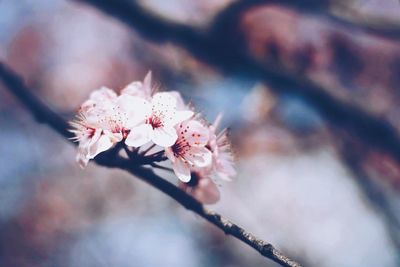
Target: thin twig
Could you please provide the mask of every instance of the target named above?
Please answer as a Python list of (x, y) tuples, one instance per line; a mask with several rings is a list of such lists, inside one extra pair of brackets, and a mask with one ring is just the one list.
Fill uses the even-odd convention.
[(145, 150), (139, 153), (142, 155), (145, 155), (152, 149), (157, 145), (153, 144), (151, 145)]
[(400, 140), (396, 129), (389, 123), (353, 105), (349, 104), (330, 95), (328, 90), (310, 80), (292, 73), (279, 67), (261, 63), (247, 54), (241, 45), (243, 44), (237, 36), (226, 36), (233, 33), (229, 27), (235, 27), (235, 21), (225, 27), (212, 27), (209, 33), (199, 31), (192, 27), (162, 19), (158, 16), (147, 11), (134, 1), (114, 0), (74, 0), (87, 3), (121, 21), (146, 38), (159, 43), (164, 42), (172, 42), (184, 48), (200, 60), (209, 64), (226, 73), (245, 75), (249, 78), (265, 81), (276, 94), (292, 94), (302, 99), (314, 107), (332, 127), (342, 129), (364, 143), (364, 145), (387, 153), (400, 163)]
[(154, 163), (150, 163), (149, 165), (155, 168), (171, 172), (173, 172), (173, 169), (171, 168), (167, 168), (169, 167), (162, 166), (158, 164), (153, 162)]
[[(300, 267), (301, 265), (285, 256), (272, 245), (256, 237), (242, 228), (224, 218), (217, 213), (205, 209), (201, 203), (171, 183), (156, 175), (151, 169), (139, 166), (130, 160), (122, 157), (114, 150), (110, 150), (100, 154), (95, 158), (95, 162), (99, 165), (111, 168), (119, 168), (125, 170), (158, 189), (175, 200), (185, 208), (194, 212), (216, 226), (227, 234), (235, 237), (255, 249), (262, 255), (283, 266), (292, 267)], [(20, 77), (2, 64), (0, 62), (0, 78), (8, 90), (25, 105), (26, 108), (34, 115), (37, 120), (48, 125), (66, 138), (70, 138), (69, 127), (67, 122), (60, 116), (52, 111), (32, 93), (32, 90), (26, 87)], [(65, 128), (59, 127), (64, 126)]]

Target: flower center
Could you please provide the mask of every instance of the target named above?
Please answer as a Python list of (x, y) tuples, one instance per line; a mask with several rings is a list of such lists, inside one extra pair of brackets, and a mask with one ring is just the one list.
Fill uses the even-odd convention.
[(151, 125), (153, 128), (154, 129), (158, 128), (163, 127), (163, 123), (160, 117), (154, 115), (150, 117), (147, 121), (147, 123)]
[(177, 142), (171, 147), (173, 153), (176, 158), (180, 158), (178, 157), (184, 158), (185, 154), (190, 150), (190, 146), (188, 142), (186, 140), (182, 140)]
[(86, 127), (86, 131), (87, 131), (88, 138), (92, 138), (94, 135), (96, 130), (94, 129), (96, 128)]

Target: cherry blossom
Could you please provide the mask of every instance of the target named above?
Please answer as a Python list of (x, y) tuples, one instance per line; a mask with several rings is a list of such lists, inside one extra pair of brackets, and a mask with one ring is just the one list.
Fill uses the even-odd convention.
[(145, 106), (142, 111), (146, 114), (143, 122), (136, 127), (131, 129), (134, 134), (130, 135), (125, 142), (128, 146), (139, 147), (151, 141), (162, 147), (169, 147), (175, 143), (178, 137), (175, 127), (178, 123), (188, 119), (193, 116), (193, 112), (189, 110), (178, 110), (177, 106), (178, 102), (178, 98), (168, 92), (159, 92), (152, 97), (151, 102), (146, 102)]
[[(136, 81), (131, 83), (122, 90), (119, 96), (111, 89), (103, 87), (91, 93), (90, 97), (81, 106), (77, 118), (71, 122), (71, 131), (76, 135), (73, 139), (79, 143), (78, 147), (77, 160), (83, 168), (91, 160), (99, 154), (111, 148), (119, 142), (124, 142), (126, 146), (138, 148), (131, 152), (143, 156), (156, 145), (163, 147), (165, 152), (160, 151), (148, 156), (147, 161), (155, 155), (165, 155), (172, 164), (173, 170), (180, 181), (180, 187), (200, 201), (207, 204), (215, 203), (220, 199), (219, 191), (214, 179), (218, 177), (228, 181), (236, 173), (233, 167), (233, 158), (226, 130), (216, 133), (221, 117), (220, 115), (211, 126), (201, 118), (199, 114), (195, 115), (191, 107), (185, 103), (179, 92), (175, 91), (155, 93), (155, 89), (152, 84), (150, 71), (142, 82)], [(154, 143), (145, 150), (139, 153), (140, 147), (150, 142)]]
[(183, 182), (188, 182), (191, 178), (191, 169), (198, 168), (203, 168), (209, 166), (212, 162), (212, 154), (205, 146), (207, 145), (209, 138), (209, 130), (199, 122), (195, 120), (190, 120), (180, 123), (176, 128), (178, 133), (178, 137), (176, 141), (172, 146), (165, 149), (166, 156), (172, 161), (173, 169), (178, 178)]
[(145, 113), (143, 113), (143, 108), (146, 104), (144, 100), (137, 97), (126, 95), (117, 96), (113, 94), (106, 88), (101, 88), (91, 94), (91, 96), (81, 107), (79, 116), (70, 125), (74, 128), (71, 130), (75, 135), (75, 140), (79, 142), (77, 160), (83, 167), (87, 165), (88, 161), (100, 153), (107, 150), (130, 135), (134, 134), (130, 129), (138, 125), (145, 117)]

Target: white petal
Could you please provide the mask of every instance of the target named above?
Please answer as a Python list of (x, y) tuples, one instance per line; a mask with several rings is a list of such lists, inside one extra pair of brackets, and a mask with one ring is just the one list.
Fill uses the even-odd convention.
[(197, 167), (202, 168), (206, 167), (211, 165), (212, 161), (212, 154), (207, 148), (203, 147), (191, 147), (189, 151), (185, 154), (185, 159), (186, 159), (190, 162)]
[(124, 94), (128, 95), (141, 97), (144, 95), (143, 92), (143, 83), (139, 81), (134, 81), (126, 86), (126, 87), (122, 89), (120, 93), (121, 95)]
[(142, 98), (124, 94), (126, 95), (120, 95), (117, 100), (117, 103), (120, 109), (119, 112), (124, 112), (123, 116), (127, 119), (124, 126), (129, 129), (136, 126), (142, 122), (144, 122), (151, 114), (151, 107), (150, 103), (146, 100)]
[(157, 128), (153, 130), (153, 133), (152, 140), (155, 144), (160, 146), (163, 147), (169, 147), (176, 143), (178, 136), (175, 129), (171, 127), (170, 128), (164, 127), (160, 127), (162, 128)]
[(176, 99), (176, 106), (178, 110), (186, 110), (188, 109), (184, 102), (184, 101), (181, 95), (178, 91), (169, 91), (168, 93), (173, 97)]
[(166, 123), (170, 124), (172, 126), (178, 125), (177, 124), (189, 119), (194, 115), (194, 112), (189, 110), (183, 110), (181, 111), (175, 111), (173, 115), (171, 120)]
[(150, 124), (142, 124), (138, 126), (131, 129), (125, 141), (125, 144), (129, 146), (135, 147), (139, 147), (151, 141), (153, 134), (153, 130)]
[(177, 159), (173, 164), (173, 169), (176, 175), (181, 181), (186, 183), (190, 181), (191, 177), (191, 174), (189, 165), (185, 163), (180, 159)]
[(107, 100), (114, 99), (118, 96), (117, 95), (114, 90), (111, 89), (103, 86), (99, 89), (92, 92), (89, 99), (99, 102)]
[(114, 144), (111, 140), (110, 137), (104, 134), (102, 134), (98, 140), (98, 141), (92, 144), (88, 149), (88, 155), (89, 159), (93, 159), (94, 157), (100, 153), (105, 151), (111, 148)]
[(167, 113), (175, 110), (176, 108), (177, 102), (175, 98), (167, 92), (159, 92), (154, 95), (151, 102), (154, 109), (157, 111), (163, 112), (167, 112)]

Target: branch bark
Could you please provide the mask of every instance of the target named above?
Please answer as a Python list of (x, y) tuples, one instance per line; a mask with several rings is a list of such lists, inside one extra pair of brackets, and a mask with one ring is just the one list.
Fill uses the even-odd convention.
[(211, 65), (224, 73), (245, 75), (249, 78), (265, 81), (275, 93), (295, 95), (310, 104), (321, 114), (331, 127), (340, 128), (363, 142), (365, 146), (386, 152), (400, 163), (400, 140), (396, 129), (389, 123), (357, 107), (344, 102), (330, 95), (327, 90), (312, 81), (296, 75), (276, 66), (262, 64), (247, 54), (241, 45), (235, 46), (234, 37), (225, 35), (231, 33), (230, 29), (225, 27), (211, 27), (211, 32), (202, 32), (189, 26), (162, 19), (142, 8), (138, 3), (121, 0), (74, 0), (89, 4), (101, 11), (124, 23), (144, 37), (152, 41), (161, 43), (166, 42), (172, 42), (184, 48), (198, 59)]
[[(133, 161), (118, 155), (115, 150), (109, 150), (98, 155), (94, 160), (98, 165), (110, 168), (118, 168), (126, 171), (156, 188), (178, 202), (181, 205), (187, 209), (192, 211), (205, 219), (223, 231), (225, 234), (233, 236), (239, 240), (253, 248), (265, 257), (270, 259), (283, 266), (290, 267), (301, 267), (301, 265), (284, 255), (271, 244), (260, 239), (215, 212), (207, 210), (201, 203), (171, 183), (158, 176), (150, 169), (138, 165)], [(0, 62), (0, 78), (5, 86), (33, 115), (39, 122), (46, 124), (65, 138), (70, 138), (72, 134), (68, 131), (69, 125), (61, 116), (54, 112), (34, 95), (19, 76)]]

